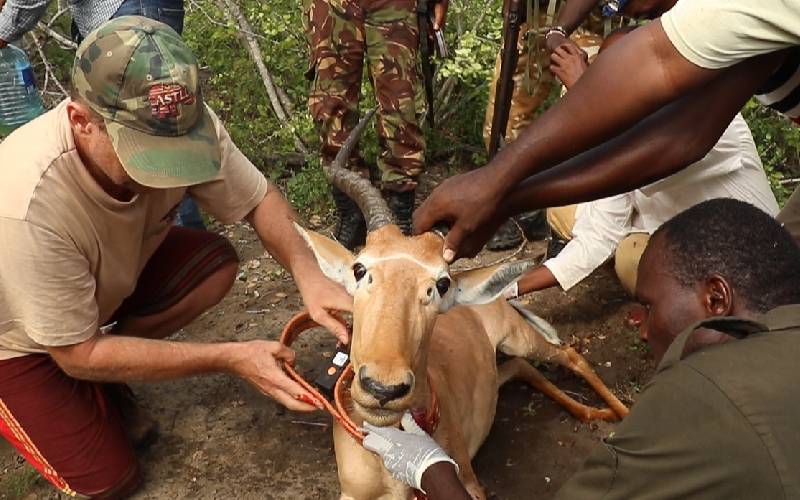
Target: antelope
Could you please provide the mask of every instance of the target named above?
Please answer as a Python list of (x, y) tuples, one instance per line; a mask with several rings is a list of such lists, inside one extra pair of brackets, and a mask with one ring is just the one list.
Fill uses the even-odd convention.
[[(397, 425), (406, 410), (425, 408), (435, 390), (439, 404), (439, 424), (432, 436), (458, 464), (462, 481), (474, 499), (485, 499), (485, 494), (471, 466), (471, 460), (487, 436), (494, 420), (499, 386), (511, 379), (523, 379), (565, 407), (571, 414), (582, 420), (598, 419), (613, 420), (624, 417), (628, 411), (575, 350), (562, 344), (553, 326), (530, 311), (510, 305), (501, 295), (532, 265), (527, 262), (514, 262), (458, 273), (452, 272), (442, 256), (443, 240), (435, 231), (412, 237), (404, 236), (393, 222), (393, 216), (378, 190), (367, 180), (342, 167), (373, 112), (364, 116), (326, 172), (332, 183), (353, 199), (364, 213), (369, 232), (364, 249), (354, 255), (336, 241), (296, 225), (326, 275), (344, 286), (354, 299), (351, 361), (354, 373), (351, 389), (353, 420), (360, 426), (365, 421), (378, 426)], [(390, 477), (379, 458), (359, 445), (339, 424), (334, 424), (333, 435), (342, 499), (407, 499), (413, 497), (412, 489)], [(610, 407), (603, 409), (593, 408), (575, 401), (551, 383), (524, 358), (557, 363), (584, 378)], [(496, 366), (496, 350), (515, 357)]]

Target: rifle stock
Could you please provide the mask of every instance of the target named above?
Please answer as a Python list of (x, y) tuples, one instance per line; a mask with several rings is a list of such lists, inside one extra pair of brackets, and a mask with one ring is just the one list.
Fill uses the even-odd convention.
[(489, 146), (489, 158), (493, 157), (500, 148), (500, 141), (505, 136), (509, 115), (514, 85), (513, 76), (518, 60), (518, 54), (517, 43), (521, 25), (526, 13), (526, 8), (523, 0), (505, 0), (504, 5), (505, 18), (503, 32), (503, 43), (501, 57), (501, 68), (496, 90), (493, 115), (490, 133)]
[(434, 96), (433, 89), (434, 67), (432, 60), (433, 47), (432, 46), (432, 41), (429, 35), (430, 14), (433, 4), (433, 0), (417, 0), (417, 16), (419, 36), (421, 69), (427, 106), (427, 112), (426, 117), (429, 125), (432, 129), (434, 125)]

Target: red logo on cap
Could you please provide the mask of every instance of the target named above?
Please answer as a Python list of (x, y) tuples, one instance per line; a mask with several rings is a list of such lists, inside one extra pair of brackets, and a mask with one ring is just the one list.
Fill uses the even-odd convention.
[(190, 94), (184, 86), (177, 84), (159, 84), (151, 85), (149, 93), (149, 100), (151, 107), (151, 114), (155, 117), (160, 119), (178, 117), (178, 104), (185, 104), (192, 105), (195, 101), (195, 97)]

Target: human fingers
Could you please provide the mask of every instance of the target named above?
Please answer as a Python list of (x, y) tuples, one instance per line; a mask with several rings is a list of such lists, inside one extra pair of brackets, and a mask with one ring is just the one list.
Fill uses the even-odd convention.
[(296, 357), (296, 352), (289, 347), (279, 342), (270, 341), (269, 344), (269, 348), (273, 358), (293, 364)]
[(267, 395), (277, 402), (284, 406), (289, 410), (301, 412), (313, 412), (323, 408), (319, 406), (306, 401), (315, 401), (314, 399), (303, 396), (294, 396), (284, 391), (275, 389), (271, 393), (267, 393)]
[(404, 431), (414, 434), (421, 435), (425, 435), (427, 434), (417, 423), (410, 412), (406, 411), (401, 419), (401, 424)]
[(547, 49), (551, 53), (563, 44), (568, 42), (568, 39), (559, 33), (555, 32), (551, 32), (545, 37)]
[(579, 55), (579, 54), (584, 51), (579, 47), (573, 43), (568, 43), (570, 44), (565, 44), (560, 47), (563, 51), (570, 55)]
[(431, 230), (434, 225), (440, 221), (449, 221), (449, 216), (447, 216), (441, 208), (437, 206), (437, 192), (435, 188), (433, 191), (412, 214), (412, 234), (417, 235)]
[(564, 66), (567, 62), (567, 57), (562, 54), (552, 53), (550, 60), (550, 65), (549, 67), (551, 71), (555, 73), (557, 71), (563, 71)]
[(262, 392), (279, 402), (288, 408), (300, 411), (312, 411), (315, 409), (322, 409), (321, 403), (301, 385), (287, 376), (283, 370), (279, 368), (265, 375), (266, 383), (259, 387)]
[(462, 242), (471, 231), (467, 230), (459, 220), (449, 231), (445, 238), (443, 253), (443, 257), (447, 263), (452, 263), (459, 254)]
[(383, 436), (382, 428), (373, 426), (370, 424), (365, 422), (363, 428), (367, 433), (362, 443), (364, 448), (377, 454), (382, 455), (387, 452), (392, 448), (393, 444), (390, 440)]
[(309, 311), (313, 320), (328, 330), (341, 342), (345, 344), (349, 343), (349, 335), (346, 326), (333, 316), (327, 311), (326, 309), (320, 308), (313, 311)]
[(554, 52), (551, 56), (551, 65), (550, 63), (551, 69), (555, 66), (559, 66), (563, 65), (567, 58), (561, 53)]
[(447, 12), (449, 5), (449, 0), (442, 0), (434, 4), (434, 28), (439, 30), (443, 30), (445, 26), (446, 22), (446, 18)]

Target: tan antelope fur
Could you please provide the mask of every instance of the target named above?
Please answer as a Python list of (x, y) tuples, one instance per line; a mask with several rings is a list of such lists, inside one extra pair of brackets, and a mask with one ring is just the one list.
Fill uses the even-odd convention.
[[(470, 462), (490, 431), (495, 416), (498, 386), (513, 378), (523, 379), (557, 401), (580, 420), (623, 418), (627, 409), (608, 389), (576, 351), (561, 344), (553, 327), (529, 311), (515, 309), (501, 296), (528, 268), (530, 263), (516, 262), (453, 274), (442, 256), (443, 238), (434, 232), (406, 238), (391, 221), (390, 212), (376, 200), (381, 194), (367, 182), (340, 169), (341, 158), (346, 158), (353, 141), (351, 136), (334, 164), (325, 170), (334, 183), (354, 199), (361, 208), (377, 206), (378, 215), (365, 213), (370, 231), (364, 248), (355, 256), (336, 241), (297, 226), (327, 276), (345, 286), (354, 299), (351, 360), (355, 375), (352, 384), (353, 418), (359, 426), (364, 420), (376, 425), (396, 425), (406, 409), (425, 407), (430, 399), (429, 379), (439, 399), (440, 421), (433, 437), (459, 465), (460, 477), (474, 499), (486, 498)], [(377, 456), (361, 447), (340, 425), (334, 424), (334, 441), (342, 499), (410, 499), (413, 491), (390, 476)], [(585, 378), (611, 409), (592, 408), (578, 403), (551, 384), (525, 358), (557, 363)], [(495, 354), (497, 350), (516, 357), (497, 367)], [(370, 115), (360, 123), (353, 135), (356, 139)]]

